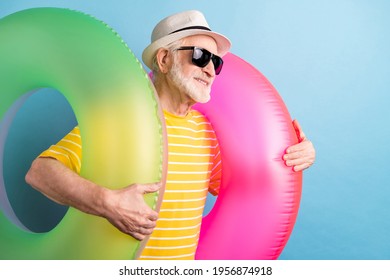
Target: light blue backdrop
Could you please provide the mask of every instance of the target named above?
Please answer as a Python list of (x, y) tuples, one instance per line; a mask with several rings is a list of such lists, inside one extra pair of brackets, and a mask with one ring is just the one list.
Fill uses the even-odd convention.
[[(390, 138), (389, 111), (390, 97), (390, 2), (377, 0), (368, 1), (336, 0), (319, 1), (303, 0), (201, 1), (167, 0), (163, 1), (135, 0), (93, 0), (32, 0), (26, 1), (0, 0), (0, 17), (31, 7), (51, 6), (76, 9), (90, 14), (106, 22), (120, 34), (139, 59), (148, 42), (151, 30), (160, 19), (172, 13), (188, 9), (198, 9), (204, 12), (212, 28), (228, 36), (233, 42), (232, 52), (248, 61), (265, 74), (281, 94), (293, 118), (298, 119), (307, 135), (315, 145), (317, 152), (316, 164), (304, 173), (304, 185), (299, 215), (292, 235), (280, 259), (390, 259), (390, 169), (388, 165), (390, 154), (389, 142)], [(40, 133), (51, 134), (54, 127), (66, 130), (74, 124), (74, 118), (66, 103), (59, 94), (47, 94), (46, 90), (34, 95), (19, 113), (10, 133), (4, 169), (11, 169), (22, 174), (28, 166), (11, 165), (12, 158), (18, 158), (18, 154), (29, 153), (32, 159), (37, 154), (11, 146), (22, 138), (36, 135)], [(27, 200), (30, 195), (25, 189), (26, 195), (15, 199)], [(32, 121), (38, 127), (40, 131), (32, 131), (31, 126)], [(68, 116), (65, 121), (58, 116)], [(43, 123), (44, 118), (51, 122)]]

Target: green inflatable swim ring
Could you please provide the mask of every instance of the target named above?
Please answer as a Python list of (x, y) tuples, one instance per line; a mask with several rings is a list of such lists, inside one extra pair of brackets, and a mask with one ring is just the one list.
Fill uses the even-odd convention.
[[(166, 141), (164, 120), (155, 90), (142, 66), (121, 38), (112, 29), (102, 22), (90, 16), (77, 11), (59, 8), (36, 8), (17, 12), (0, 19), (0, 145), (1, 167), (3, 163), (3, 151), (8, 129), (16, 112), (23, 102), (31, 93), (40, 88), (53, 88), (62, 93), (72, 107), (80, 128), (83, 144), (81, 175), (101, 185), (114, 189), (121, 188), (133, 183), (150, 183), (165, 180), (166, 168)], [(35, 233), (28, 230), (20, 224), (8, 201), (1, 168), (0, 184), (0, 259), (134, 259), (141, 251), (146, 241), (140, 242), (121, 232), (104, 219), (83, 213), (71, 207), (56, 227), (45, 233)], [(149, 206), (158, 211), (162, 200), (163, 190), (157, 193), (145, 195), (145, 201)]]

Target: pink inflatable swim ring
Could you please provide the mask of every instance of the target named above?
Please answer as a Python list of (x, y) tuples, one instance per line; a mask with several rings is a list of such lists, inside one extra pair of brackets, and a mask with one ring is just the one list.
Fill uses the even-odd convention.
[(302, 172), (295, 172), (284, 164), (282, 157), (287, 147), (298, 142), (290, 116), (284, 103), (278, 93), (268, 80), (256, 69), (248, 63), (229, 52), (224, 58), (224, 69), (214, 82), (211, 100), (205, 104), (199, 104), (194, 108), (205, 114), (214, 127), (221, 147), (222, 163), (222, 183), (219, 195), (212, 210), (203, 219), (196, 259), (247, 259), (277, 259), (285, 246), (293, 229), (299, 208), (302, 183)]

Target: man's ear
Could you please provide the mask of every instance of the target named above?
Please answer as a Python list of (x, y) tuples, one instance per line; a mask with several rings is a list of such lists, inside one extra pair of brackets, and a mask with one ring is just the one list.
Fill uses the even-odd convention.
[(156, 57), (156, 61), (159, 68), (162, 73), (167, 73), (170, 67), (172, 59), (170, 52), (167, 49), (161, 48), (157, 51)]

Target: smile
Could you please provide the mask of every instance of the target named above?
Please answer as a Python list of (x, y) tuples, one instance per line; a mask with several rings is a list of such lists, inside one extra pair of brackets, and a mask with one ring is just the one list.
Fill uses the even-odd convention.
[(205, 86), (208, 86), (209, 84), (207, 81), (197, 78), (194, 79)]

